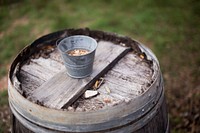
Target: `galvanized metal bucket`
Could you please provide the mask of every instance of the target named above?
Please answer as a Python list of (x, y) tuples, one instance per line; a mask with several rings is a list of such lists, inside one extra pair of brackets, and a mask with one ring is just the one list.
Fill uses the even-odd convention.
[[(58, 45), (58, 48), (62, 56), (64, 63), (65, 66), (67, 70), (67, 74), (71, 77), (76, 78), (83, 78), (88, 76), (92, 73), (93, 67), (94, 58), (96, 49), (97, 48), (97, 44), (96, 40), (90, 37), (82, 35), (77, 35), (73, 36), (67, 37), (60, 41)], [(74, 50), (76, 49), (83, 49), (88, 51), (88, 53), (83, 55), (75, 55), (77, 56), (69, 55), (68, 51)]]

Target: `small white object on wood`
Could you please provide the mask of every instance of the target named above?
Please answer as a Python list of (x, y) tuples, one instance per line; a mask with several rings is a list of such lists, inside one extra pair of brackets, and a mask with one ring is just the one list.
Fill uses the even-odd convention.
[(86, 90), (84, 94), (84, 98), (90, 98), (95, 96), (99, 94), (98, 91), (90, 90)]

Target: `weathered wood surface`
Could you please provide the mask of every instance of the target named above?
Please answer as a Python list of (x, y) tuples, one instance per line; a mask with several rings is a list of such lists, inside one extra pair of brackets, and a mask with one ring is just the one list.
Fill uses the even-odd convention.
[(75, 79), (68, 76), (67, 77), (66, 71), (65, 69), (60, 72), (51, 78), (39, 87), (33, 91), (31, 95), (35, 99), (32, 99), (38, 101), (44, 105), (49, 107), (52, 108), (60, 109), (71, 104), (81, 95), (82, 95), (85, 90), (88, 89), (89, 85), (90, 84), (105, 74), (111, 67), (111, 66), (115, 64), (117, 60), (120, 60), (125, 54), (129, 52), (130, 48), (116, 45), (114, 45), (111, 43), (102, 43), (102, 44), (98, 46), (94, 64), (94, 69), (92, 74), (88, 77), (84, 79)]
[(51, 54), (49, 59), (45, 59), (41, 57), (37, 59), (31, 59), (30, 63), (25, 65), (21, 68), (20, 75), (21, 86), (23, 91), (24, 92), (26, 97), (30, 96), (31, 98), (32, 91), (39, 87), (40, 86), (45, 82), (51, 78), (57, 73), (63, 69), (65, 68), (61, 61), (61, 58), (58, 52), (58, 50), (57, 50)]
[[(98, 90), (100, 95), (90, 99), (85, 100), (81, 99), (75, 102), (72, 106), (74, 108), (69, 108), (74, 111), (78, 106), (77, 110), (81, 111), (97, 110), (102, 108), (106, 108), (108, 106), (113, 106), (122, 102), (127, 102), (135, 98), (145, 92), (149, 83), (151, 82), (153, 73), (152, 69), (148, 65), (147, 63), (143, 61), (140, 57), (131, 52), (130, 52), (125, 56), (104, 76), (105, 82)], [(42, 86), (49, 88), (44, 84), (49, 80), (65, 68), (63, 64), (59, 53), (56, 48), (55, 51), (50, 54), (50, 58), (45, 59), (41, 57), (37, 59), (31, 59), (30, 64), (26, 64), (22, 66), (20, 73), (20, 80), (22, 89), (26, 97), (30, 100), (35, 102), (43, 102), (43, 105), (49, 107), (49, 105), (45, 105), (43, 101), (47, 100), (49, 99), (37, 100), (40, 98), (35, 99), (33, 94)], [(111, 42), (99, 41), (99, 48), (106, 44)], [(43, 98), (48, 94), (44, 91), (38, 91), (44, 95)], [(111, 93), (108, 93), (105, 88), (109, 87)], [(111, 44), (113, 47), (117, 47), (118, 45)], [(97, 50), (96, 56), (98, 56), (98, 52)], [(66, 76), (66, 73), (61, 75)]]
[[(73, 104), (69, 109), (68, 107), (68, 111), (85, 111), (96, 110), (108, 107), (109, 106), (114, 106), (119, 104), (123, 102), (129, 102), (144, 93), (148, 87), (149, 83), (151, 82), (151, 78), (153, 73), (152, 69), (149, 68), (146, 63), (142, 62), (142, 59), (130, 52), (119, 61), (107, 74), (103, 77), (105, 80), (104, 84), (98, 89), (99, 95), (93, 98), (88, 100), (80, 99)], [(108, 88), (110, 92), (107, 90)]]

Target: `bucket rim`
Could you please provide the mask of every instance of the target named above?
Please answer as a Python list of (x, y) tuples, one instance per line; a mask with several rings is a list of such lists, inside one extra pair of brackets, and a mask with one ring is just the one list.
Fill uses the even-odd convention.
[[(89, 36), (83, 35), (73, 35), (71, 36), (65, 37), (61, 39), (59, 39), (59, 41), (57, 43), (57, 47), (60, 53), (61, 52), (63, 54), (64, 54), (70, 57), (81, 57), (86, 56), (96, 51), (96, 49), (98, 45), (97, 41), (93, 38)], [(62, 51), (60, 48), (61, 45), (65, 40), (73, 38), (78, 38), (82, 37), (90, 39), (94, 42), (95, 46), (93, 50), (90, 50), (87, 54), (74, 56), (72, 55), (66, 54), (67, 49), (66, 51)]]

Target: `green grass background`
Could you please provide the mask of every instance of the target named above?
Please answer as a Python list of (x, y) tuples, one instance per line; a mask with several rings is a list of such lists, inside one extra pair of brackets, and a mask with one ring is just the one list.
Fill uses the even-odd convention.
[[(0, 78), (4, 77), (7, 74), (8, 66), (16, 55), (22, 48), (41, 36), (52, 32), (67, 28), (81, 28), (88, 27), (91, 29), (96, 29), (120, 34), (132, 37), (134, 39), (138, 40), (151, 48), (158, 58), (160, 62), (161, 68), (165, 81), (165, 90), (169, 107), (170, 121), (172, 133), (194, 132), (199, 131), (199, 126), (183, 125), (187, 120), (195, 125), (199, 124), (199, 119), (195, 120), (193, 118), (199, 111), (199, 102), (195, 102), (200, 99), (200, 50), (200, 0), (194, 0), (125, 0), (121, 1), (115, 0), (37, 0), (32, 1), (26, 0), (21, 0), (17, 1), (13, 0), (0, 0)], [(1, 92), (0, 99), (1, 100), (0, 104), (7, 104), (8, 103), (1, 99), (5, 99), (5, 92)], [(181, 115), (187, 112), (190, 116), (186, 118)], [(197, 108), (196, 110), (192, 108)]]

